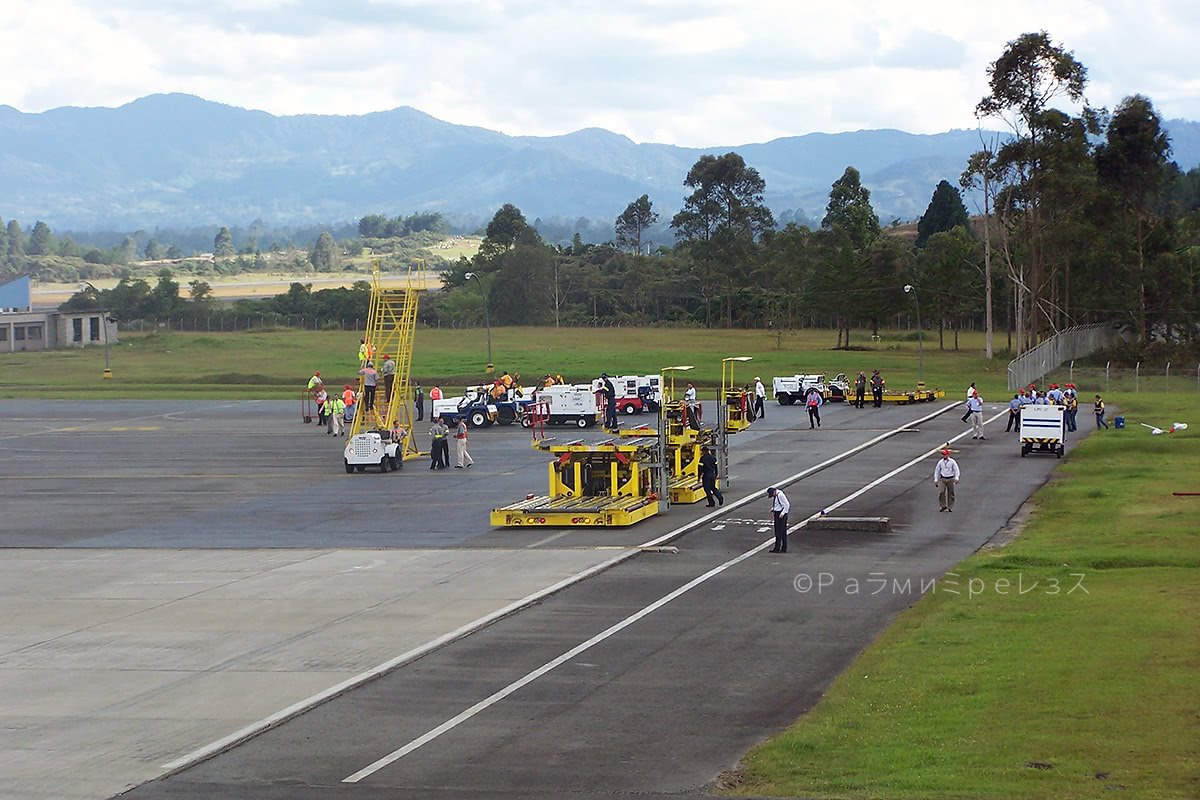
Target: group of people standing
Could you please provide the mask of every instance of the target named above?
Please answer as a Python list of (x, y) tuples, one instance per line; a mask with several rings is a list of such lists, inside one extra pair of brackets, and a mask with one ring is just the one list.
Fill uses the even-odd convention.
[(468, 430), (465, 418), (459, 418), (453, 434), (440, 416), (435, 416), (429, 431), (431, 439), (431, 448), (430, 452), (431, 460), (429, 470), (437, 470), (444, 469), (450, 466), (449, 440), (453, 437), (455, 444), (455, 460), (454, 469), (470, 468), (474, 463), (468, 448)]
[[(1026, 389), (1021, 389), (1009, 402), (1009, 414), (1006, 432), (1019, 431), (1021, 410), (1028, 405), (1055, 405), (1064, 407), (1064, 421), (1068, 432), (1077, 432), (1077, 417), (1079, 402), (1077, 388), (1074, 383), (1059, 384), (1053, 383), (1044, 391), (1038, 391), (1036, 385), (1032, 384)], [(1100, 394), (1096, 394), (1094, 398), (1093, 409), (1097, 429), (1109, 427), (1105, 419), (1105, 403)]]
[(869, 380), (864, 371), (860, 371), (855, 379), (854, 386), (855, 393), (854, 406), (860, 409), (865, 408), (865, 397), (869, 386), (874, 408), (882, 408), (883, 394), (886, 384), (878, 369), (874, 369)]

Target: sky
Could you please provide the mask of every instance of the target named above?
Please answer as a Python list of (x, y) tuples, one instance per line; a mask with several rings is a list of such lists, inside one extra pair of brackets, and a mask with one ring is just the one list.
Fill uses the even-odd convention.
[(450, 123), (479, 126), (513, 135), (555, 135), (596, 126), (642, 141), (701, 147), (742, 144), (807, 133), (889, 128), (924, 134), (977, 126), (973, 108), (987, 92), (987, 70), (1009, 41), (1026, 32), (1045, 30), (1089, 69), (1089, 104), (1110, 109), (1134, 92), (1149, 96), (1162, 118), (1200, 119), (1200, 5), (1193, 0), (1008, 0), (1004, 3), (943, 0), (809, 2), (805, 0), (57, 0), (7, 0), (0, 40), (0, 102), (28, 113), (64, 106), (118, 106), (151, 93), (183, 92), (226, 104), (277, 114), (361, 114), (408, 105)]

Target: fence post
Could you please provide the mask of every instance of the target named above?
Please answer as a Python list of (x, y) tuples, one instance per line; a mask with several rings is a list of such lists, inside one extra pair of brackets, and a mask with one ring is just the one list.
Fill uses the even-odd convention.
[(1106, 374), (1105, 383), (1105, 391), (1107, 394), (1110, 390), (1110, 371), (1111, 361), (1106, 362), (1106, 366), (1105, 370)]
[(1071, 360), (1069, 367), (1069, 382), (1074, 382), (1073, 370), (1074, 368), (1074, 360)]
[(1135, 364), (1135, 393), (1140, 393), (1140, 361)]
[(1169, 378), (1170, 368), (1171, 362), (1168, 361), (1166, 365), (1165, 378), (1166, 388), (1165, 390), (1169, 392)]

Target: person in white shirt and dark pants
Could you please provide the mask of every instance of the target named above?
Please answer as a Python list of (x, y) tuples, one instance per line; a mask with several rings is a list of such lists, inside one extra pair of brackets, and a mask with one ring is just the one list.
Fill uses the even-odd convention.
[(788, 516), (790, 509), (790, 502), (782, 490), (772, 487), (767, 489), (767, 495), (772, 501), (771, 511), (773, 516), (775, 540), (775, 545), (771, 553), (787, 553), (787, 545)]
[(754, 394), (753, 416), (757, 419), (765, 418), (765, 402), (766, 394), (765, 387), (760, 377), (755, 377)]
[(983, 411), (983, 400), (977, 392), (968, 402), (967, 406), (970, 417), (970, 421), (972, 425), (973, 439), (987, 439), (984, 435), (982, 415)]
[(933, 480), (939, 491), (940, 512), (952, 512), (955, 499), (955, 487), (960, 479), (960, 471), (958, 463), (952, 458), (950, 449), (943, 449), (941, 458), (934, 467)]

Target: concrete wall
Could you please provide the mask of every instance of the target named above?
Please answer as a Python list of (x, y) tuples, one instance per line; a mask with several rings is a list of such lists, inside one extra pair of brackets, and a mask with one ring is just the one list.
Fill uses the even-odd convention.
[(118, 342), (117, 323), (112, 321), (106, 323), (102, 315), (97, 312), (0, 312), (0, 352), (15, 352), (50, 349), (61, 347), (81, 347), (105, 344), (105, 326), (110, 346)]

